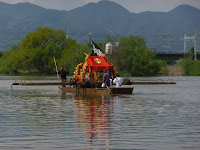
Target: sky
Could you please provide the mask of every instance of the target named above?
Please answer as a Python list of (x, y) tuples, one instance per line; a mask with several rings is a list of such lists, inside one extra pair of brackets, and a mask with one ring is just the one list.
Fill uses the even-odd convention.
[[(146, 11), (152, 11), (167, 12), (182, 4), (187, 4), (200, 9), (200, 0), (109, 0), (119, 4), (127, 9), (131, 12), (138, 13)], [(8, 3), (10, 4), (14, 4), (18, 3), (27, 2), (35, 4), (45, 8), (51, 9), (66, 10), (70, 10), (75, 8), (80, 7), (87, 4), (87, 3), (94, 2), (98, 2), (101, 0), (0, 0), (2, 2)]]

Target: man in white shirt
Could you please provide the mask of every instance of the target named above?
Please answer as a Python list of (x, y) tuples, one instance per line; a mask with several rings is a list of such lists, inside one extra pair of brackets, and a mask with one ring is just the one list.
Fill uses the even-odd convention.
[(119, 75), (118, 73), (116, 77), (113, 81), (113, 83), (116, 84), (116, 87), (120, 87), (122, 85), (123, 79), (119, 77)]

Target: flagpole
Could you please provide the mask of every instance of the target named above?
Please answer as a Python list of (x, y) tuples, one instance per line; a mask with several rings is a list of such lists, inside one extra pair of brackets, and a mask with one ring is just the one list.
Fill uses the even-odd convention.
[(90, 45), (91, 43), (91, 39), (92, 33), (90, 33)]
[(90, 56), (92, 52), (92, 46), (91, 42), (92, 38), (91, 40), (92, 33), (90, 33), (90, 47), (91, 49)]

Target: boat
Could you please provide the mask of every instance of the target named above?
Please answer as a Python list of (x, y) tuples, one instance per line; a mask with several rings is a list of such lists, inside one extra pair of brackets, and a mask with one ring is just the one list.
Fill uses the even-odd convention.
[(133, 92), (134, 87), (116, 87), (100, 88), (80, 88), (68, 86), (64, 87), (63, 86), (59, 86), (60, 90), (67, 93), (72, 93), (78, 95), (111, 95), (128, 94), (132, 94)]
[(108, 95), (113, 94), (111, 95), (118, 94), (132, 94), (134, 88), (132, 87), (123, 86), (119, 87), (115, 87), (115, 85), (110, 87), (106, 87), (102, 88), (101, 85), (103, 81), (104, 70), (107, 70), (110, 75), (110, 78), (113, 79), (116, 77), (116, 70), (113, 64), (106, 59), (106, 55), (111, 54), (112, 52), (112, 44), (107, 42), (106, 47), (106, 51), (105, 55), (104, 53), (91, 39), (91, 50), (90, 54), (85, 54), (85, 62), (79, 63), (75, 69), (75, 70), (72, 81), (70, 82), (73, 83), (69, 86), (64, 86), (60, 85), (59, 87), (61, 91), (69, 93), (73, 93), (80, 94), (80, 93), (85, 94), (89, 94), (100, 95), (98, 94), (104, 95)]

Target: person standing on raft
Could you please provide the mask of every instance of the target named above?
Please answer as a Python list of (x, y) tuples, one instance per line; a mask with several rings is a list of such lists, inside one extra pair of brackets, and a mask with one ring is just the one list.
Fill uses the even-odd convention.
[(104, 70), (103, 80), (102, 87), (110, 86), (110, 75), (107, 70)]
[(116, 87), (120, 87), (122, 85), (123, 79), (119, 77), (119, 74), (117, 72), (116, 77), (113, 81), (114, 84), (116, 84)]
[[(61, 71), (60, 71), (62, 82), (66, 82), (67, 78), (66, 77), (66, 70), (65, 72), (64, 67), (61, 67)], [(62, 86), (65, 87), (65, 85)]]

